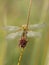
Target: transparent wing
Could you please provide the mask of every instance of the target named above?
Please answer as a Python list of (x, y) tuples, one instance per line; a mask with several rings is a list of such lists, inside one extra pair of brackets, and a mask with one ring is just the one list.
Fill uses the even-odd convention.
[(39, 32), (29, 31), (28, 30), (27, 37), (41, 37), (41, 32)]
[(43, 28), (47, 25), (44, 23), (43, 24), (39, 24), (29, 25), (29, 29), (33, 29), (31, 30), (35, 29), (38, 29)]
[[(7, 37), (5, 38), (10, 40), (11, 39), (15, 39), (16, 37), (20, 37), (22, 35), (23, 31), (18, 31), (20, 32), (11, 33), (6, 36)], [(28, 37), (41, 37), (41, 32), (40, 32), (28, 31), (27, 36)]]
[(2, 28), (5, 30), (10, 31), (15, 31), (20, 29), (20, 27), (16, 26), (7, 26)]
[(15, 39), (17, 37), (22, 35), (22, 31), (18, 31), (20, 32), (11, 33), (6, 36), (7, 37), (5, 38), (10, 40), (11, 39)]

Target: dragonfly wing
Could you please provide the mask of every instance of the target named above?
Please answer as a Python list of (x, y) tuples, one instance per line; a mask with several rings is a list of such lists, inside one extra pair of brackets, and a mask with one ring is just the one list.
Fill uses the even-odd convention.
[(41, 32), (39, 32), (29, 31), (28, 30), (27, 37), (41, 37)]
[(14, 33), (12, 33), (8, 34), (6, 37), (6, 39), (15, 39), (17, 37), (22, 35), (22, 31)]
[(7, 35), (6, 38), (7, 39), (12, 39), (16, 38), (17, 35), (18, 37), (18, 32), (14, 33), (12, 33)]
[(20, 29), (20, 27), (16, 26), (7, 26), (2, 28), (8, 31), (15, 31)]
[(29, 29), (37, 29), (44, 28), (46, 24), (42, 23), (44, 24), (39, 24), (29, 25)]

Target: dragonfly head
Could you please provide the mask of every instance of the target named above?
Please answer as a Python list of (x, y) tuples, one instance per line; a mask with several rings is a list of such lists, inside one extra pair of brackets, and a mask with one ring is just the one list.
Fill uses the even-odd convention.
[(22, 25), (22, 29), (25, 30), (27, 30), (27, 25)]

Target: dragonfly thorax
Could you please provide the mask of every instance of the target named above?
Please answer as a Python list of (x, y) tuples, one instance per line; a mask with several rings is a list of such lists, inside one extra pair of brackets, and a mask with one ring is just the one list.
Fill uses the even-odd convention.
[(25, 30), (27, 30), (27, 25), (22, 25), (22, 29)]

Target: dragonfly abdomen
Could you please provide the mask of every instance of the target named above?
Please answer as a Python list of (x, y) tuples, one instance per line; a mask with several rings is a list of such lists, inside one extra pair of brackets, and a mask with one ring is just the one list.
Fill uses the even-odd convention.
[(25, 39), (21, 39), (19, 45), (23, 48), (25, 48), (28, 41)]

